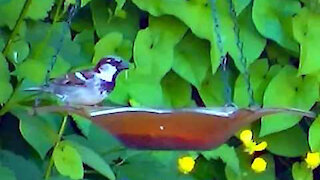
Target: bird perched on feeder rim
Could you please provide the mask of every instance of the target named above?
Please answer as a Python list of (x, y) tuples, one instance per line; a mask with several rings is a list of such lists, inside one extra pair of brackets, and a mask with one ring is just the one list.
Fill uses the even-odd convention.
[(40, 91), (49, 93), (53, 94), (59, 98), (63, 102), (69, 105), (95, 105), (103, 101), (111, 92), (114, 88), (116, 79), (119, 73), (123, 70), (128, 69), (128, 63), (121, 58), (116, 56), (108, 56), (103, 58), (98, 62), (94, 68), (67, 74), (65, 76), (51, 80), (47, 85), (25, 89), (27, 91)]

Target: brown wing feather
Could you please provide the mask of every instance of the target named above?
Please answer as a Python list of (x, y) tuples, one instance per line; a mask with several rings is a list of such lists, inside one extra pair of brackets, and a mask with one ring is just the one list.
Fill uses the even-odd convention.
[[(94, 76), (94, 72), (90, 70), (84, 70), (86, 71), (77, 72), (73, 73), (69, 73), (64, 76), (60, 78), (57, 78), (52, 81), (52, 83), (59, 85), (63, 85), (78, 86), (85, 86), (86, 81)], [(79, 74), (83, 76), (81, 77), (77, 76), (77, 74), (75, 73), (81, 73)]]

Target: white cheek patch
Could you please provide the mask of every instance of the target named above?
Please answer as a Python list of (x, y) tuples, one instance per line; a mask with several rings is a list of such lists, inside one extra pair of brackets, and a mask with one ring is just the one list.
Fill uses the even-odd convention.
[(86, 79), (82, 73), (78, 72), (77, 73), (76, 71), (75, 76), (81, 80), (86, 81)]
[(117, 72), (117, 68), (109, 64), (105, 64), (107, 65), (103, 65), (103, 69), (100, 70), (100, 73), (97, 74), (97, 77), (101, 79), (106, 81), (111, 82), (115, 73)]

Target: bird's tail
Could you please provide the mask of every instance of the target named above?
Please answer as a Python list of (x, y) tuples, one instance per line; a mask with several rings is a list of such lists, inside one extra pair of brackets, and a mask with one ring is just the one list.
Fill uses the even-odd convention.
[(24, 89), (24, 91), (39, 92), (51, 92), (51, 88), (49, 86), (45, 85), (41, 86), (31, 87)]

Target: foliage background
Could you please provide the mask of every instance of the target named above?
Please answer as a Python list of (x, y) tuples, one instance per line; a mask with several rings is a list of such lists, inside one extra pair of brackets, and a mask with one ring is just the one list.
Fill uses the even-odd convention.
[[(267, 150), (261, 154), (268, 162), (267, 171), (258, 174), (249, 169), (253, 158), (245, 153), (236, 137), (216, 149), (204, 152), (156, 151), (138, 151), (126, 149), (110, 135), (82, 118), (75, 116), (67, 122), (62, 141), (52, 155), (52, 149), (59, 138), (59, 129), (64, 117), (56, 114), (50, 114), (43, 116), (30, 116), (21, 106), (32, 106), (35, 96), (22, 90), (27, 87), (43, 84), (55, 56), (57, 60), (49, 74), (52, 79), (68, 72), (90, 67), (105, 55), (118, 55), (133, 63), (129, 70), (120, 74), (114, 91), (106, 104), (115, 104), (139, 106), (175, 108), (198, 106), (224, 106), (225, 94), (219, 64), (220, 55), (216, 43), (210, 2), (206, 0), (160, 0), (156, 1), (140, 0), (81, 0), (81, 7), (69, 26), (66, 22), (68, 11), (75, 2), (74, 0), (59, 1), (49, 0), (0, 0), (0, 71), (0, 119), (0, 179), (16, 179), (31, 180), (42, 179), (51, 160), (54, 159), (55, 167), (51, 175), (51, 180), (70, 179), (116, 179), (123, 180), (216, 179), (220, 180), (251, 179), (312, 179), (312, 173), (302, 162), (307, 152), (320, 152), (320, 119), (313, 121), (299, 117), (283, 114), (266, 117), (249, 127), (254, 130), (255, 140), (259, 142), (265, 140), (268, 144)], [(240, 39), (243, 43), (243, 53), (248, 62), (248, 68), (255, 101), (264, 107), (290, 107), (318, 111), (320, 70), (320, 3), (316, 0), (305, 1), (291, 0), (233, 0), (240, 30)], [(232, 100), (240, 107), (248, 107), (249, 97), (243, 74), (244, 70), (236, 44), (237, 40), (233, 30), (234, 25), (230, 14), (228, 0), (216, 0), (224, 53), (229, 56), (229, 82), (232, 87)], [(191, 174), (185, 175), (178, 172), (177, 159), (184, 155), (190, 155), (196, 159), (196, 167)], [(41, 94), (42, 104), (56, 104), (55, 99)], [(314, 169), (313, 174), (317, 174), (320, 170)]]

